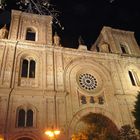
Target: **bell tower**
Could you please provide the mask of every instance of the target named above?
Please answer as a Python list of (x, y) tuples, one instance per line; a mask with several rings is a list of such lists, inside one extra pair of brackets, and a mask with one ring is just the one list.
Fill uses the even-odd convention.
[(112, 53), (124, 55), (139, 56), (140, 52), (139, 47), (136, 41), (134, 36), (134, 32), (121, 30), (117, 29), (114, 29), (110, 27), (103, 27), (103, 28), (98, 38), (94, 44), (91, 48), (92, 51), (94, 51), (94, 50), (98, 52), (108, 53)]
[(11, 24), (9, 34), (8, 39), (12, 40), (27, 41), (27, 42), (31, 41), (35, 41), (35, 43), (47, 45), (52, 45), (52, 27), (51, 22), (52, 24), (52, 18), (51, 16), (47, 16), (43, 15), (42, 16), (35, 14), (27, 13), (15, 10), (12, 10), (11, 20)]

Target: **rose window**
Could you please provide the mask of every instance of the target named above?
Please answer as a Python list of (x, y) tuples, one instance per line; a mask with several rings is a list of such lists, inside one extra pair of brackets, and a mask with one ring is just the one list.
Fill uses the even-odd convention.
[(79, 83), (82, 88), (86, 90), (90, 91), (94, 90), (97, 86), (97, 81), (95, 77), (92, 75), (87, 73), (85, 74), (80, 74), (78, 80)]

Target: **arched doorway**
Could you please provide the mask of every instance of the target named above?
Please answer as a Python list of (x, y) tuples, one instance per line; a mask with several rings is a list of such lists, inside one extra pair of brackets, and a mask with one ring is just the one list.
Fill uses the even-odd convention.
[(107, 117), (101, 114), (94, 113), (90, 113), (86, 115), (81, 118), (77, 123), (75, 127), (75, 134), (73, 134), (72, 138), (73, 140), (77, 139), (78, 140), (78, 139), (91, 140), (117, 140), (118, 130), (115, 124)]

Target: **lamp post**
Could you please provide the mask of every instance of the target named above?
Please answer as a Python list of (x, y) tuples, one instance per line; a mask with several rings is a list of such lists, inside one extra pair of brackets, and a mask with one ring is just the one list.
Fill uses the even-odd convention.
[(45, 133), (50, 139), (55, 140), (56, 140), (56, 137), (60, 134), (60, 130), (56, 129), (49, 129), (51, 130), (46, 130)]

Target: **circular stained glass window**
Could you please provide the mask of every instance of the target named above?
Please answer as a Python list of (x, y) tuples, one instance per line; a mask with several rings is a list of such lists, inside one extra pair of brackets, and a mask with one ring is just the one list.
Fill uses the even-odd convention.
[(78, 81), (81, 87), (86, 90), (90, 91), (94, 90), (97, 86), (98, 84), (96, 79), (93, 75), (86, 73), (84, 74), (80, 74), (78, 80), (80, 81)]

